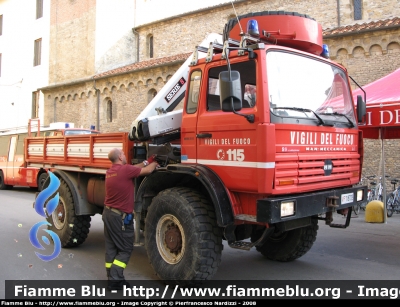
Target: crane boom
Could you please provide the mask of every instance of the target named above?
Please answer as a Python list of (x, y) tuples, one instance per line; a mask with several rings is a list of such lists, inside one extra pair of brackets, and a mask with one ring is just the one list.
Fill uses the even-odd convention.
[[(179, 131), (181, 126), (182, 114), (182, 109), (174, 110), (185, 95), (188, 75), (189, 71), (189, 67), (194, 58), (202, 58), (206, 57), (208, 48), (210, 43), (223, 45), (221, 34), (211, 33), (198, 45), (194, 51), (164, 86), (131, 124), (129, 135), (130, 140), (137, 140), (144, 141), (154, 137), (175, 131)], [(199, 50), (203, 52), (198, 53)]]

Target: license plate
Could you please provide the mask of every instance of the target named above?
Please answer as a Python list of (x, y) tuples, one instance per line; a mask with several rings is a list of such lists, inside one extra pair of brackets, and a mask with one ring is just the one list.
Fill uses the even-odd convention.
[(354, 200), (354, 194), (352, 193), (348, 193), (346, 194), (342, 194), (341, 197), (341, 204), (343, 204), (352, 203)]

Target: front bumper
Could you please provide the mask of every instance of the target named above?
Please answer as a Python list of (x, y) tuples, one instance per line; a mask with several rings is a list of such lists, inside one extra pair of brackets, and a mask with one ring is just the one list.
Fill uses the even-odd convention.
[[(366, 201), (367, 197), (367, 186), (355, 186), (355, 187), (339, 189), (335, 189), (324, 191), (309, 193), (290, 195), (284, 197), (268, 198), (257, 200), (257, 222), (269, 223), (272, 224), (314, 216), (347, 208), (360, 204)], [(281, 217), (281, 202), (295, 201), (294, 214), (289, 216)], [(342, 204), (342, 195), (352, 193), (353, 193), (353, 201)], [(357, 190), (363, 190), (363, 200), (357, 201)], [(336, 206), (329, 206), (329, 204), (331, 199), (336, 199)]]

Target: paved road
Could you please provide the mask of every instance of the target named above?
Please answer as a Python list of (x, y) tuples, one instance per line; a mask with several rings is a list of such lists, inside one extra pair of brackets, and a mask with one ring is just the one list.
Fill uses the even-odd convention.
[[(363, 211), (359, 216), (351, 219), (351, 226), (346, 229), (330, 228), (320, 221), (317, 239), (310, 251), (300, 259), (289, 263), (272, 262), (265, 259), (255, 249), (244, 251), (230, 248), (225, 244), (220, 267), (214, 278), (216, 280), (400, 280), (400, 214), (395, 214), (384, 223), (366, 223)], [(79, 247), (70, 249), (63, 249), (57, 259), (47, 262), (41, 261), (34, 253), (38, 250), (32, 246), (29, 240), (29, 230), (36, 223), (44, 219), (34, 211), (32, 206), (35, 192), (25, 188), (16, 188), (12, 190), (0, 191), (1, 218), (0, 249), (0, 299), (5, 297), (4, 290), (5, 280), (105, 280), (103, 227), (101, 216), (97, 215), (92, 218), (90, 233), (85, 243)], [(130, 262), (125, 271), (126, 279), (159, 281), (147, 259), (145, 246), (135, 248)], [(345, 221), (338, 214), (333, 222), (340, 223)]]

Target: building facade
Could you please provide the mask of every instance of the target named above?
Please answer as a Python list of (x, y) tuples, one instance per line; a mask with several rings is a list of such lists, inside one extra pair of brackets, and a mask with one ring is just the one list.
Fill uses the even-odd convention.
[(0, 131), (15, 127), (26, 126), (30, 118), (44, 117), (44, 95), (37, 89), (49, 84), (48, 76), (49, 62), (49, 42), (50, 0), (22, 0), (18, 1), (6, 0), (0, 0), (0, 102), (1, 106), (0, 117)]

